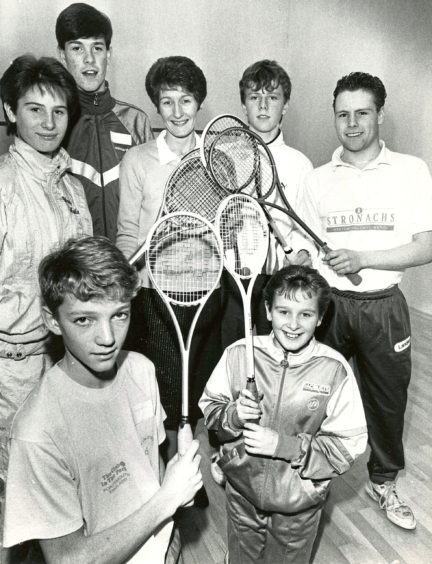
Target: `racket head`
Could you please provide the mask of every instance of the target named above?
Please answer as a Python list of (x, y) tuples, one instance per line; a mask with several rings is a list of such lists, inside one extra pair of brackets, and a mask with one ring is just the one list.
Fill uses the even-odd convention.
[(186, 153), (181, 157), (181, 161), (186, 160), (189, 158), (194, 157), (200, 157), (200, 148), (198, 147), (194, 147), (196, 148), (192, 149)]
[(218, 285), (223, 267), (223, 249), (220, 236), (210, 222), (196, 214), (184, 212), (175, 212), (162, 217), (154, 224), (148, 235), (146, 242), (146, 266), (149, 276), (157, 291), (166, 302), (183, 306), (192, 306), (202, 304)]
[(179, 212), (188, 212), (195, 213), (213, 222), (220, 202), (227, 196), (227, 191), (216, 183), (202, 164), (198, 155), (194, 154), (181, 161), (171, 174), (166, 183), (163, 208), (164, 214)]
[(269, 227), (264, 213), (258, 202), (247, 195), (238, 193), (228, 196), (220, 205), (216, 217), (216, 226), (222, 240), (225, 268), (235, 277), (245, 280), (250, 280), (260, 274), (267, 257), (269, 241)]
[[(257, 198), (265, 198), (272, 192), (276, 184), (276, 170), (271, 154), (261, 138), (253, 132), (244, 128), (234, 127), (221, 132), (215, 139), (210, 149), (209, 156), (209, 167), (213, 177), (217, 183), (232, 192), (239, 191)], [(236, 190), (232, 189), (231, 185), (235, 184)]]
[(220, 114), (208, 122), (203, 131), (201, 139), (200, 154), (203, 166), (208, 167), (208, 160), (210, 148), (216, 136), (227, 128), (236, 127), (248, 128), (248, 126), (239, 118), (231, 114)]

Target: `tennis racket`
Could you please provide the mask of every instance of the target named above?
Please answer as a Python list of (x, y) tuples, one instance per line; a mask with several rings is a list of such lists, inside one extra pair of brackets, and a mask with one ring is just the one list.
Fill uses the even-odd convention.
[[(178, 212), (169, 214), (161, 218), (154, 224), (147, 237), (145, 253), (147, 270), (152, 283), (168, 309), (173, 322), (179, 343), (182, 361), (182, 401), (181, 418), (178, 436), (178, 451), (181, 456), (185, 453), (193, 438), (189, 418), (189, 356), (193, 334), (202, 309), (219, 282), (223, 266), (223, 253), (221, 239), (213, 226), (206, 220), (195, 214)], [(189, 329), (184, 340), (180, 325), (173, 308), (174, 305), (187, 307), (198, 306)]]
[[(326, 243), (298, 216), (288, 201), (283, 188), (279, 180), (275, 163), (271, 152), (259, 136), (253, 132), (242, 128), (237, 127), (227, 129), (218, 135), (211, 146), (209, 156), (209, 164), (211, 172), (216, 182), (223, 184), (224, 175), (220, 173), (223, 163), (220, 158), (220, 153), (225, 152), (225, 158), (230, 160), (231, 165), (235, 167), (237, 178), (251, 179), (246, 183), (239, 184), (238, 189), (242, 192), (256, 198), (263, 207), (270, 207), (286, 214), (309, 235), (324, 252), (328, 253), (330, 249)], [(362, 278), (358, 273), (345, 275), (353, 285), (361, 284)], [(274, 222), (269, 224), (274, 230)], [(287, 253), (287, 245), (282, 245)], [(276, 231), (275, 236), (279, 239)]]
[[(253, 287), (257, 277), (260, 273), (267, 257), (269, 238), (268, 223), (261, 207), (254, 199), (244, 194), (229, 195), (221, 204), (216, 215), (216, 226), (219, 232), (223, 246), (224, 265), (233, 278), (240, 292), (243, 303), (246, 352), (247, 381), (246, 386), (254, 395), (257, 400), (259, 399), (255, 381), (251, 303)], [(248, 283), (246, 291), (243, 283)]]
[[(159, 212), (158, 219), (166, 214), (177, 212), (188, 212), (195, 213), (213, 222), (220, 202), (230, 193), (216, 182), (202, 164), (196, 148), (186, 154), (170, 175), (166, 183), (161, 208)], [(145, 241), (129, 259), (130, 265), (135, 263), (145, 254)], [(225, 169), (229, 170), (225, 163)]]
[(230, 193), (227, 190), (215, 182), (196, 154), (182, 160), (176, 168), (171, 174), (167, 182), (164, 196), (163, 213), (165, 214), (183, 211), (195, 213), (203, 217), (209, 221), (213, 222), (220, 202)]
[(233, 127), (238, 127), (249, 128), (240, 118), (230, 114), (221, 114), (212, 119), (204, 128), (201, 139), (200, 154), (203, 165), (208, 168), (208, 163), (210, 148), (215, 138), (224, 130)]
[[(216, 137), (210, 150), (209, 159), (209, 166), (212, 176), (216, 182), (230, 192), (244, 191), (258, 197), (262, 197), (262, 184), (265, 188), (267, 183), (273, 176), (272, 163), (265, 152), (260, 150), (260, 146), (253, 133), (249, 137), (247, 129), (244, 137), (240, 133), (243, 129), (229, 128)], [(274, 219), (267, 209), (263, 207), (270, 229), (286, 255), (292, 254), (292, 248), (286, 241)]]

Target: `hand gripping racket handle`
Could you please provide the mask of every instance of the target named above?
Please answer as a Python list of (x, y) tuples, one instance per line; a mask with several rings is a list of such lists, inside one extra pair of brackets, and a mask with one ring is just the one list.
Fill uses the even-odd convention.
[[(260, 399), (258, 390), (256, 385), (256, 381), (254, 377), (253, 376), (247, 379), (246, 385), (246, 389), (252, 393), (258, 404)], [(259, 424), (259, 418), (258, 418), (254, 420), (250, 420), (251, 423), (254, 423)]]
[[(192, 443), (193, 439), (193, 435), (191, 427), (189, 422), (189, 418), (185, 416), (182, 416), (180, 421), (178, 433), (177, 437), (178, 451), (179, 456), (183, 456), (186, 452)], [(183, 507), (190, 507), (194, 505), (194, 500), (193, 500)]]
[[(362, 281), (362, 277), (357, 273), (349, 273), (344, 275), (350, 280), (353, 285), (358, 286)], [(324, 243), (322, 247), (323, 251), (326, 253), (330, 252), (331, 249), (330, 249), (326, 243)]]
[(185, 416), (182, 416), (180, 421), (177, 439), (178, 443), (178, 452), (180, 456), (184, 455), (192, 443), (193, 441), (193, 435), (191, 427), (189, 422), (189, 418)]
[[(287, 214), (309, 235), (326, 254), (331, 251), (330, 247), (312, 231), (296, 213), (292, 209), (284, 208), (276, 204), (268, 202), (263, 202), (263, 204), (279, 210)], [(353, 285), (358, 286), (362, 281), (362, 277), (357, 273), (350, 273), (345, 275), (350, 281)]]

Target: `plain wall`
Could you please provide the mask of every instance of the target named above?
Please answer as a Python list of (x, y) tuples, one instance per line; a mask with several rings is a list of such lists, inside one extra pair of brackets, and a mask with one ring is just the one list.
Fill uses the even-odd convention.
[[(148, 113), (154, 127), (161, 127), (161, 121), (145, 92), (144, 81), (149, 67), (158, 57), (176, 54), (189, 56), (203, 69), (208, 81), (208, 95), (198, 121), (199, 129), (212, 117), (226, 111), (242, 116), (238, 92), (238, 81), (245, 67), (257, 59), (276, 58), (288, 71), (293, 81), (293, 94), (283, 127), (287, 142), (306, 153), (316, 166), (328, 161), (337, 143), (332, 120), (332, 93), (338, 78), (352, 71), (362, 70), (380, 76), (387, 89), (386, 118), (380, 134), (391, 149), (420, 156), (432, 167), (432, 137), (430, 133), (432, 109), (432, 0), (425, 0), (92, 0), (91, 4), (109, 15), (114, 28), (112, 64), (107, 75), (115, 97), (138, 105)], [(38, 55), (56, 55), (55, 22), (58, 13), (72, 2), (63, 0), (0, 0), (0, 73), (17, 56), (27, 51)], [(410, 306), (432, 314), (432, 264), (407, 271), (403, 285)], [(0, 153), (6, 150), (8, 143), (3, 126), (0, 130)]]

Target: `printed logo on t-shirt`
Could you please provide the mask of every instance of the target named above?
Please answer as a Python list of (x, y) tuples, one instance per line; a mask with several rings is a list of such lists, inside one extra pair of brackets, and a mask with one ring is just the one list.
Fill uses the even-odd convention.
[(365, 230), (368, 231), (394, 231), (395, 215), (391, 208), (364, 208), (358, 207), (353, 210), (347, 210), (335, 211), (326, 217), (326, 232), (359, 231)]
[(306, 382), (305, 383), (303, 387), (303, 390), (310, 392), (317, 393), (323, 395), (330, 395), (331, 389), (332, 388), (328, 385), (321, 385), (316, 383)]
[(395, 352), (401, 352), (406, 349), (410, 346), (410, 336), (408, 337), (402, 341), (395, 344), (394, 347)]
[(101, 480), (101, 484), (103, 491), (111, 494), (123, 483), (131, 476), (127, 469), (125, 462), (121, 461), (111, 468), (107, 473), (103, 475)]

